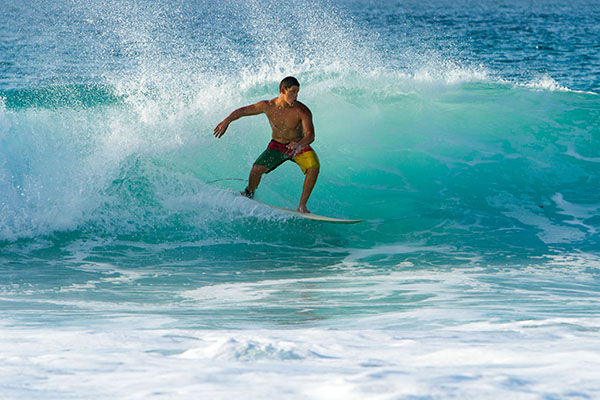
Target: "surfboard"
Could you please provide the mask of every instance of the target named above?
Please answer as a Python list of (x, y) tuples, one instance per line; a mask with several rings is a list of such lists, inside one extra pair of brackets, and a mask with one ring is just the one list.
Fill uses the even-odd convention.
[[(328, 223), (345, 224), (354, 224), (359, 223), (363, 221), (362, 219), (344, 219), (320, 215), (312, 213), (302, 213), (296, 210), (275, 206), (270, 204), (259, 201), (255, 199), (247, 199), (253, 201), (270, 208), (278, 210), (282, 212), (293, 214), (300, 217), (311, 220), (316, 221)], [(245, 198), (246, 198), (243, 194), (238, 191), (233, 191), (237, 194)], [(229, 178), (226, 180), (235, 179), (233, 178)]]
[(359, 223), (363, 221), (362, 219), (343, 219), (325, 216), (319, 215), (312, 213), (303, 213), (298, 211), (276, 206), (261, 202), (256, 201), (259, 203), (274, 209), (284, 212), (293, 214), (303, 218), (321, 222), (343, 224), (352, 224)]

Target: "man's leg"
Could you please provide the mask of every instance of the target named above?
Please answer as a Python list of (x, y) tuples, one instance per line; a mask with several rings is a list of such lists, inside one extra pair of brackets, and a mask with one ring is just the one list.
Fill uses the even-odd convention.
[(318, 177), (319, 171), (319, 167), (315, 168), (311, 168), (307, 170), (303, 186), (303, 189), (298, 210), (299, 211), (305, 213), (309, 213), (307, 206), (307, 202), (309, 198), (316, 183)]
[(254, 164), (250, 172), (248, 181), (248, 185), (246, 189), (246, 193), (250, 193), (252, 197), (255, 191), (259, 184), (261, 179), (262, 175), (268, 171), (268, 169), (266, 166)]

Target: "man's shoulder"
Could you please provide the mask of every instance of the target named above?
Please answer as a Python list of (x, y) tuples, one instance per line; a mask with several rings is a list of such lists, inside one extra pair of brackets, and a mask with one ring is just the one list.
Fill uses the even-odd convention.
[(256, 106), (263, 107), (268, 107), (272, 106), (272, 100), (262, 100), (255, 103)]
[(309, 108), (304, 104), (299, 101), (296, 101), (296, 102), (298, 106), (298, 110), (303, 114), (312, 115), (312, 114)]
[(256, 103), (256, 105), (265, 109), (274, 108), (275, 106), (275, 100), (278, 98), (274, 98), (274, 99), (267, 100), (263, 100)]
[(255, 113), (267, 113), (271, 107), (270, 102), (270, 100), (262, 100), (248, 106), (246, 107), (249, 109), (255, 110), (254, 114)]

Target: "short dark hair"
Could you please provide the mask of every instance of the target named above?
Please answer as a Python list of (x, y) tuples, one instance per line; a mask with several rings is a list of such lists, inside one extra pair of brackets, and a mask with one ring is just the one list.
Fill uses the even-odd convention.
[(296, 78), (292, 76), (288, 76), (281, 81), (280, 86), (280, 92), (284, 89), (288, 89), (293, 86), (297, 86), (300, 87), (300, 84)]

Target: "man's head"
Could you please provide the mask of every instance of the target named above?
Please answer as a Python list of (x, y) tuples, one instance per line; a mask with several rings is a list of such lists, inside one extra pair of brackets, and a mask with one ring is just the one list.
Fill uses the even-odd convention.
[(290, 76), (283, 79), (280, 84), (280, 96), (287, 104), (292, 105), (294, 104), (297, 98), (300, 84), (296, 78)]
[(286, 90), (294, 86), (300, 87), (300, 84), (296, 78), (291, 76), (288, 76), (281, 81), (280, 86), (280, 93), (282, 93)]

